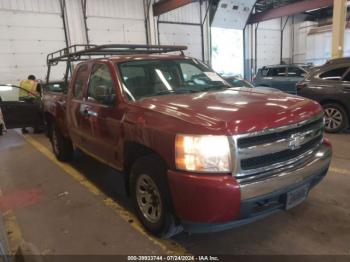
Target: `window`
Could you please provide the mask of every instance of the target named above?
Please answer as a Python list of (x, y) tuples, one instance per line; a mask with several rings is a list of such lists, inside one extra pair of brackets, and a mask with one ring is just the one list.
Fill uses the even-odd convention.
[(123, 89), (129, 99), (134, 101), (146, 97), (174, 94), (199, 92), (215, 90), (230, 87), (226, 81), (213, 71), (203, 64), (195, 60), (185, 59), (178, 60), (151, 60), (133, 61), (122, 63), (116, 65), (121, 74), (123, 82)]
[(69, 83), (61, 82), (52, 82), (54, 83), (50, 83), (46, 85), (45, 86), (45, 90), (51, 92), (57, 92), (61, 93), (62, 92), (66, 92), (68, 84)]
[(339, 67), (341, 68), (336, 68), (325, 72), (319, 75), (319, 79), (320, 78), (324, 80), (340, 80), (344, 74), (347, 70), (349, 68), (345, 67)]
[(268, 71), (268, 76), (271, 77), (282, 77), (286, 76), (286, 67), (277, 67), (275, 68), (270, 68), (269, 73)]
[(263, 68), (265, 69), (260, 69), (261, 73), (262, 76), (265, 77), (269, 74), (268, 73), (269, 69), (267, 68)]
[(344, 78), (343, 81), (350, 82), (350, 69)]
[(74, 85), (73, 93), (74, 97), (78, 99), (82, 99), (83, 95), (83, 91), (84, 85), (86, 81), (88, 72), (86, 63), (85, 65), (84, 63), (83, 65), (79, 66), (77, 73), (77, 74)]
[(95, 64), (93, 67), (89, 82), (88, 93), (88, 100), (97, 102), (101, 104), (110, 105), (114, 102), (115, 98), (115, 91), (113, 83), (109, 69), (106, 64)]
[(291, 77), (304, 77), (306, 73), (305, 72), (305, 71), (297, 67), (289, 67), (288, 70), (288, 76)]

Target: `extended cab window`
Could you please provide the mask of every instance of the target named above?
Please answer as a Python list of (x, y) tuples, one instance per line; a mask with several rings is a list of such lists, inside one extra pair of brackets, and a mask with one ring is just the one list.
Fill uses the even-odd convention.
[(180, 60), (151, 60), (133, 61), (122, 63), (116, 65), (118, 68), (122, 77), (123, 85), (123, 89), (129, 99), (134, 101), (146, 97), (175, 94), (200, 92), (220, 89), (230, 87), (226, 81), (213, 71), (203, 64), (195, 60), (185, 59)]
[(346, 75), (343, 79), (343, 81), (350, 82), (350, 70), (349, 70)]
[(110, 71), (106, 64), (95, 64), (92, 69), (92, 70), (89, 82), (88, 93), (88, 100), (97, 102), (98, 103), (106, 105), (110, 105), (114, 102), (115, 98), (115, 91)]
[(319, 77), (320, 78), (324, 80), (340, 80), (344, 74), (348, 69), (348, 67), (342, 67), (334, 69), (333, 69), (320, 74)]
[(79, 66), (77, 73), (74, 85), (73, 93), (74, 97), (78, 99), (82, 99), (83, 95), (83, 91), (84, 85), (86, 81), (88, 72), (88, 69), (86, 64)]
[(282, 77), (286, 76), (286, 67), (277, 67), (275, 68), (270, 68), (269, 73), (268, 71), (268, 76), (271, 77)]

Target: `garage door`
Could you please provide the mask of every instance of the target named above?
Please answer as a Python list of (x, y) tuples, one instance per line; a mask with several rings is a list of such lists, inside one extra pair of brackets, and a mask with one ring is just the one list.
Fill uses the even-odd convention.
[(116, 1), (100, 0), (95, 0), (93, 1), (89, 0), (87, 3), (87, 24), (89, 40), (91, 44), (146, 44), (146, 32), (144, 18), (143, 4), (142, 0), (120, 0)]
[(201, 31), (201, 26), (197, 25), (171, 24), (159, 22), (159, 40), (160, 44), (169, 45), (185, 45), (189, 48), (185, 52), (186, 55), (202, 60), (202, 47), (201, 38), (202, 40)]
[[(26, 78), (29, 74), (33, 74), (38, 78), (44, 79), (46, 72), (46, 55), (50, 52), (65, 47), (65, 39), (63, 25), (60, 15), (58, 0), (55, 8), (49, 12), (42, 11), (34, 12), (36, 11), (8, 10), (0, 9), (0, 51), (1, 55), (0, 64), (0, 83), (7, 83), (18, 84), (20, 80)], [(62, 78), (59, 72), (58, 74), (55, 78)]]

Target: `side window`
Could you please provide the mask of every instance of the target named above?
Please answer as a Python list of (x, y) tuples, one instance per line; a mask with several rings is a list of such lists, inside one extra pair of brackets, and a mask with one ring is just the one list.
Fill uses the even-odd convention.
[(110, 72), (108, 66), (105, 64), (95, 64), (92, 69), (92, 70), (89, 82), (88, 93), (88, 100), (93, 101), (106, 105), (110, 105), (114, 102), (115, 98), (115, 91), (112, 80)]
[(277, 67), (275, 68), (270, 68), (269, 73), (268, 71), (268, 76), (271, 77), (282, 77), (286, 76), (286, 67)]
[(336, 68), (325, 72), (320, 74), (319, 77), (320, 78), (324, 80), (332, 80), (337, 81), (335, 80), (340, 80), (344, 74), (347, 70), (349, 68), (345, 67), (339, 67), (341, 68)]
[(264, 78), (265, 77), (268, 75), (269, 69), (267, 68), (263, 68), (265, 69), (259, 69), (261, 70), (261, 74)]
[(304, 77), (305, 75), (305, 71), (304, 71), (301, 69), (297, 67), (289, 67), (288, 70), (288, 76), (291, 77)]
[(343, 81), (350, 82), (350, 69), (344, 78)]
[(74, 85), (73, 93), (74, 97), (78, 99), (82, 99), (83, 95), (84, 82), (86, 81), (88, 71), (87, 69), (87, 65), (85, 64), (83, 65), (81, 65), (78, 69), (77, 74)]

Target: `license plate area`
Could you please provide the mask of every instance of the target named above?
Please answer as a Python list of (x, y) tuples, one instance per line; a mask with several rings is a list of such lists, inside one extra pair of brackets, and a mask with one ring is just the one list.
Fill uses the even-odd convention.
[(309, 189), (310, 185), (308, 184), (306, 184), (291, 191), (287, 193), (286, 201), (286, 205), (285, 207), (287, 210), (290, 209), (303, 202), (307, 196)]

